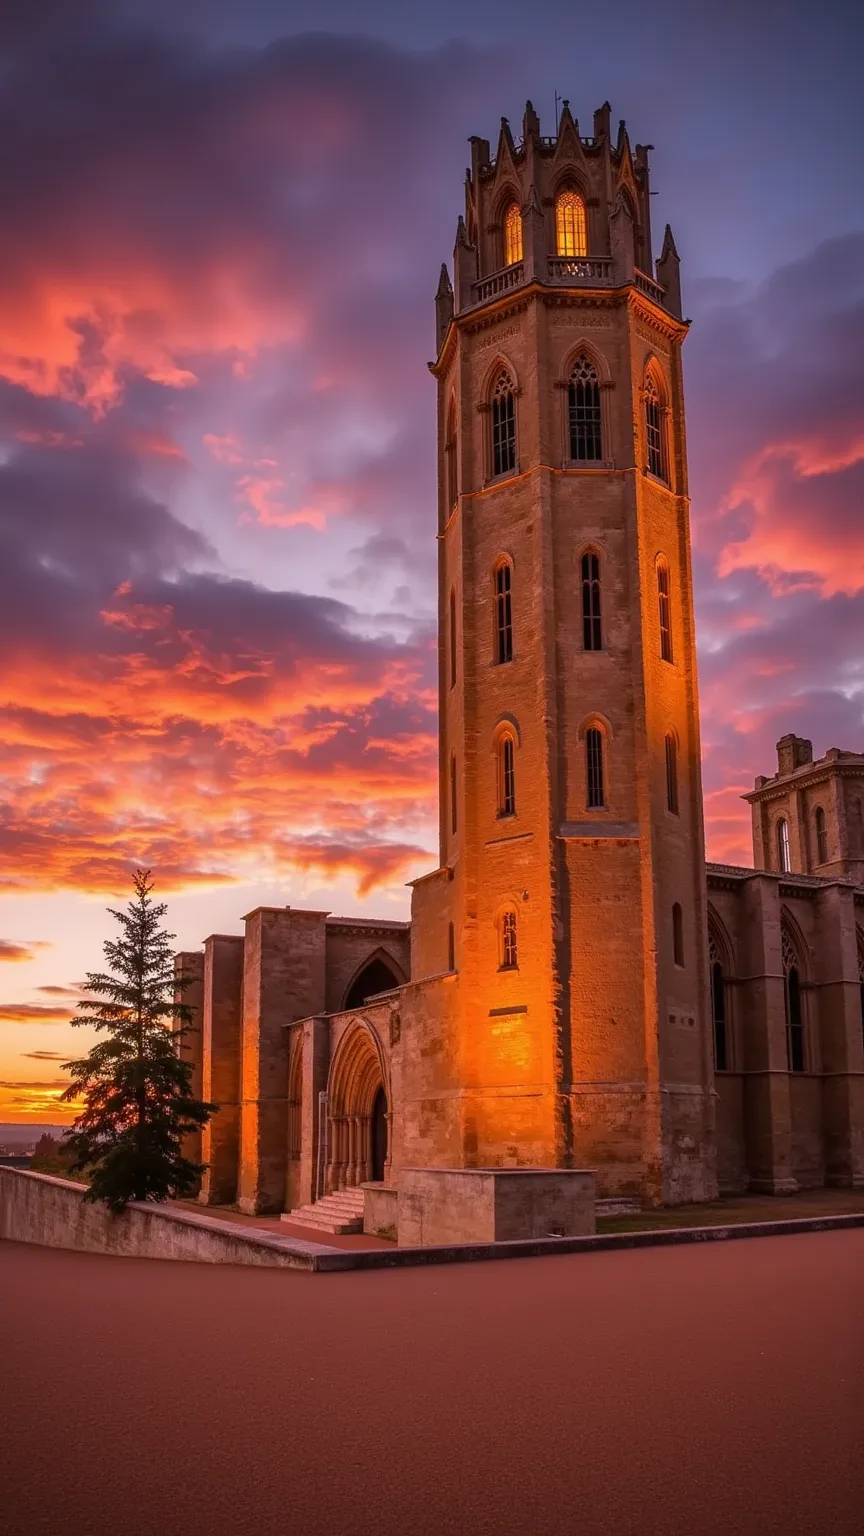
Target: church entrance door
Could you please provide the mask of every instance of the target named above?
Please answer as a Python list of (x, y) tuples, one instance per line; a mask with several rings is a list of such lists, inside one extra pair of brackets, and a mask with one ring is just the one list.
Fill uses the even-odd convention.
[(387, 1148), (387, 1102), (383, 1087), (379, 1087), (374, 1098), (371, 1119), (372, 1158), (372, 1180), (380, 1182), (384, 1180)]

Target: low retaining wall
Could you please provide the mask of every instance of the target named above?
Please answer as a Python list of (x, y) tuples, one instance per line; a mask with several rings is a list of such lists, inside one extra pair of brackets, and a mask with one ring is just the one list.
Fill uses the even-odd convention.
[(0, 1166), (0, 1239), (89, 1252), (141, 1258), (315, 1269), (314, 1257), (334, 1251), (320, 1245), (249, 1230), (227, 1222), (162, 1205), (132, 1202), (123, 1213), (113, 1215), (102, 1202), (86, 1202), (82, 1185), (29, 1171)]
[(398, 1226), (398, 1190), (396, 1186), (388, 1186), (378, 1182), (369, 1182), (362, 1185), (364, 1193), (364, 1217), (363, 1234), (381, 1236), (395, 1240)]
[(403, 1169), (400, 1174), (398, 1204), (398, 1239), (399, 1247), (508, 1242), (558, 1237), (588, 1236), (595, 1232), (595, 1176), (591, 1170), (511, 1169)]

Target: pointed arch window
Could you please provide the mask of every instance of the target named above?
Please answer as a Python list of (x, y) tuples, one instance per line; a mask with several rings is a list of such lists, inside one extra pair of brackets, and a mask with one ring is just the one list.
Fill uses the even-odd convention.
[(585, 354), (581, 354), (575, 361), (568, 384), (568, 412), (570, 460), (577, 462), (597, 462), (602, 460), (602, 420), (599, 382), (595, 366)]
[(454, 925), (451, 921), (448, 925), (448, 970), (453, 973), (456, 969), (455, 962), (455, 932)]
[(724, 1071), (729, 1070), (729, 1057), (727, 1027), (726, 980), (719, 950), (713, 935), (709, 933), (709, 944), (708, 948), (714, 1048), (715, 1070)]
[(497, 754), (497, 791), (498, 817), (514, 816), (516, 811), (515, 794), (515, 742), (511, 733), (507, 732), (499, 738)]
[(585, 734), (587, 801), (588, 808), (603, 808), (605, 804), (603, 733), (598, 727), (590, 727)]
[(499, 965), (502, 970), (518, 968), (518, 940), (517, 917), (515, 909), (507, 908), (501, 915), (499, 925)]
[(666, 480), (666, 465), (664, 419), (664, 407), (657, 381), (653, 373), (649, 372), (645, 378), (644, 396), (647, 466), (649, 473), (661, 480)]
[(445, 443), (445, 468), (447, 508), (448, 514), (454, 510), (458, 501), (457, 437), (455, 404), (451, 403), (448, 415)]
[(789, 873), (791, 869), (791, 860), (789, 830), (788, 821), (782, 817), (778, 822), (776, 828), (777, 857), (779, 870), (784, 873)]
[(455, 754), (450, 761), (450, 799), (451, 821), (451, 834), (456, 835), (458, 827), (457, 788), (457, 766)]
[(557, 197), (555, 205), (556, 245), (557, 255), (563, 257), (584, 257), (587, 253), (587, 233), (585, 203), (581, 196), (573, 190), (566, 190)]
[(520, 262), (523, 258), (523, 243), (522, 220), (519, 205), (515, 201), (508, 206), (505, 213), (503, 223), (503, 243), (504, 267)]
[(595, 551), (588, 551), (582, 556), (581, 565), (583, 635), (583, 646), (586, 651), (600, 651), (602, 647), (600, 560)]
[(493, 477), (514, 471), (516, 467), (516, 436), (515, 401), (512, 381), (509, 372), (503, 368), (496, 378), (493, 388), (491, 403), (492, 440), (491, 445), (492, 472)]
[(502, 664), (513, 660), (512, 591), (512, 568), (509, 561), (503, 559), (497, 566), (494, 573), (495, 593), (495, 664)]
[(679, 815), (677, 744), (674, 734), (668, 733), (665, 738), (666, 787), (667, 791), (667, 810), (674, 815)]
[(670, 578), (669, 567), (665, 560), (658, 560), (657, 565), (658, 614), (659, 622), (661, 658), (668, 662), (673, 663), (673, 647), (671, 617)]
[(859, 995), (861, 1014), (862, 1040), (864, 1040), (864, 935), (861, 930), (857, 930), (857, 955), (858, 961)]
[(784, 977), (784, 997), (787, 1051), (787, 1070), (796, 1073), (806, 1071), (804, 1028), (801, 988), (801, 972), (796, 950), (788, 931), (784, 929), (782, 933), (782, 957)]
[(455, 686), (457, 678), (457, 619), (455, 590), (451, 588), (449, 599), (449, 681), (451, 689)]
[(828, 861), (827, 827), (824, 809), (820, 806), (816, 808), (814, 816), (817, 848), (817, 862), (822, 865)]
[(672, 908), (673, 959), (676, 966), (684, 968), (684, 961), (683, 914), (681, 904), (676, 902)]

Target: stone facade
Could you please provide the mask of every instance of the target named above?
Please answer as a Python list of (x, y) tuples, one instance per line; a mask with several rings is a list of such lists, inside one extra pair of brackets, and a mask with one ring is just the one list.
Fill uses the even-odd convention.
[(595, 1168), (600, 1195), (637, 1195), (652, 1204), (711, 1199), (721, 1189), (783, 1189), (864, 1179), (864, 1070), (861, 1011), (864, 756), (833, 751), (814, 765), (808, 743), (784, 737), (776, 778), (758, 780), (753, 795), (755, 871), (705, 865), (681, 349), (684, 339), (677, 252), (669, 229), (652, 276), (648, 150), (611, 137), (608, 105), (584, 137), (565, 106), (555, 139), (544, 138), (529, 103), (518, 146), (504, 123), (496, 152), (475, 138), (454, 256), (455, 285), (444, 268), (436, 297), (439, 487), (440, 867), (413, 883), (411, 925), (338, 919), (324, 913), (262, 908), (246, 917), (245, 937), (207, 940), (200, 989), (203, 1092), (225, 1105), (205, 1134), (203, 1199), (252, 1211), (292, 1209), (343, 1185), (397, 1184), (403, 1169)]

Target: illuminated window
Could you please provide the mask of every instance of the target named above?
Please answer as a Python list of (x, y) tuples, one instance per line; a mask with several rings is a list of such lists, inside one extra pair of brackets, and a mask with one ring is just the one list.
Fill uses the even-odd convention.
[(509, 266), (521, 261), (523, 257), (522, 224), (521, 214), (518, 204), (514, 202), (508, 208), (505, 214), (503, 227), (504, 239), (504, 266)]
[(586, 753), (587, 801), (588, 808), (601, 808), (605, 805), (604, 789), (603, 736), (599, 729), (593, 727), (588, 729), (585, 736)]
[(569, 447), (570, 460), (580, 462), (596, 462), (602, 459), (602, 442), (600, 388), (595, 367), (586, 355), (577, 358), (571, 373), (568, 386)]
[(729, 1058), (727, 1030), (726, 983), (720, 955), (713, 937), (709, 933), (709, 962), (714, 1048), (715, 1070), (724, 1071), (729, 1069)]
[(817, 807), (814, 815), (817, 847), (817, 862), (822, 865), (828, 861), (827, 830), (825, 813), (822, 807)]
[(509, 562), (503, 560), (495, 569), (495, 609), (496, 613), (495, 656), (496, 665), (511, 661), (513, 656), (512, 605), (511, 601), (512, 571)]
[(501, 737), (498, 746), (498, 817), (515, 815), (515, 745), (513, 737), (508, 733)]
[(784, 818), (777, 822), (776, 833), (778, 867), (781, 872), (790, 872), (791, 868), (789, 829), (787, 820)]
[(581, 565), (583, 633), (583, 646), (586, 651), (602, 649), (600, 569), (599, 556), (590, 550), (582, 556)]
[(673, 957), (675, 965), (679, 967), (684, 967), (684, 952), (683, 919), (682, 906), (678, 903), (674, 903), (672, 909), (673, 947)]
[(559, 257), (581, 257), (587, 254), (586, 218), (584, 200), (574, 191), (565, 191), (558, 196), (555, 206), (556, 236), (556, 250)]
[(457, 676), (457, 624), (455, 591), (451, 589), (449, 600), (449, 648), (450, 670), (450, 688), (455, 687)]
[(664, 430), (663, 423), (663, 406), (657, 382), (650, 372), (646, 377), (644, 393), (646, 442), (647, 448), (647, 466), (650, 473), (660, 479), (666, 479)]
[(670, 598), (670, 579), (668, 565), (663, 561), (658, 561), (657, 569), (658, 603), (661, 650), (661, 656), (663, 660), (672, 663), (673, 657)]
[(515, 910), (507, 909), (502, 913), (500, 921), (500, 954), (499, 963), (501, 969), (514, 969), (518, 967), (517, 920)]
[(492, 431), (492, 475), (496, 476), (513, 471), (516, 467), (516, 439), (515, 406), (512, 382), (506, 369), (502, 369), (495, 382), (491, 403)]
[(445, 446), (446, 491), (448, 512), (456, 508), (458, 498), (457, 455), (457, 436), (455, 406), (451, 405), (448, 419)]
[(794, 946), (788, 931), (784, 929), (782, 933), (782, 957), (784, 976), (784, 997), (787, 1051), (787, 1071), (798, 1073), (806, 1071), (803, 1011), (802, 1007), (800, 966)]
[(457, 800), (457, 768), (455, 756), (452, 756), (450, 764), (450, 789), (451, 811), (451, 834), (456, 835), (458, 823)]
[(674, 735), (667, 734), (665, 740), (666, 780), (667, 794), (667, 809), (675, 815), (679, 814), (677, 758), (677, 744)]

